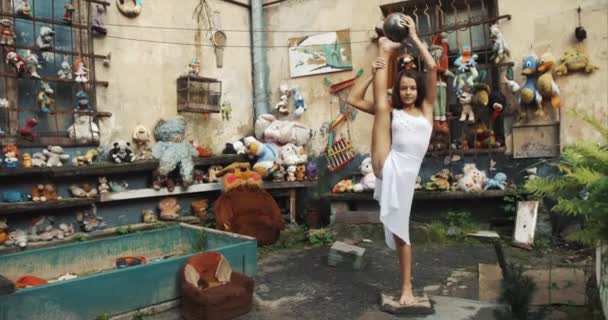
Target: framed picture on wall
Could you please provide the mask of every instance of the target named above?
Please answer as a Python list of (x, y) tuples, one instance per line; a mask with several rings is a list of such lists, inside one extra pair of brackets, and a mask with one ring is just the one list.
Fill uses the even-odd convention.
[(290, 72), (292, 78), (318, 74), (346, 71), (352, 70), (352, 58), (350, 34), (350, 30), (346, 29), (337, 31), (288, 39), (288, 45)]

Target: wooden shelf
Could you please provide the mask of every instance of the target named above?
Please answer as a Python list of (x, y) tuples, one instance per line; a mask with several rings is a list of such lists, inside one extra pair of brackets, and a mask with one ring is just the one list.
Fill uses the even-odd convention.
[(50, 210), (68, 208), (74, 207), (87, 206), (95, 203), (97, 199), (93, 198), (86, 199), (82, 198), (68, 198), (62, 200), (42, 202), (27, 202), (5, 203), (0, 203), (0, 215), (18, 213), (41, 210)]
[[(66, 79), (62, 79), (58, 77), (51, 77), (41, 76), (40, 79), (26, 76), (20, 76), (15, 73), (7, 72), (0, 72), (0, 77), (7, 77), (23, 79), (36, 80), (49, 81), (54, 82), (75, 83), (79, 83), (74, 80)], [(101, 85), (105, 87), (109, 87), (109, 82), (105, 81), (100, 81), (90, 80), (85, 83), (86, 84), (96, 84)]]
[[(100, 195), (100, 202), (107, 202), (154, 197), (173, 196), (188, 194), (192, 194), (208, 192), (220, 191), (224, 188), (221, 183), (205, 183), (192, 185), (188, 188), (176, 187), (174, 191), (170, 193), (165, 187), (157, 191), (152, 188), (132, 190), (121, 192), (109, 192)], [(284, 189), (305, 188), (317, 185), (317, 181), (297, 181), (295, 182), (264, 182), (263, 188), (268, 190), (275, 189)]]
[(477, 155), (481, 154), (500, 153), (504, 153), (506, 149), (503, 147), (498, 148), (488, 148), (472, 149), (464, 150), (458, 149), (435, 151), (428, 151), (425, 156), (426, 157), (438, 156), (453, 155)]
[[(414, 200), (454, 200), (473, 199), (496, 198), (500, 198), (514, 194), (516, 192), (499, 190), (487, 190), (489, 191), (477, 192), (449, 191), (416, 191), (414, 195)], [(373, 192), (362, 192), (358, 193), (352, 192), (347, 192), (345, 193), (325, 193), (321, 198), (337, 201), (373, 201)]]
[[(36, 167), (28, 168), (0, 168), (0, 177), (16, 177), (45, 175), (49, 177), (88, 176), (99, 175), (106, 175), (127, 173), (134, 172), (151, 171), (157, 168), (159, 163), (157, 160), (145, 160), (128, 163), (117, 164), (109, 162), (101, 162), (86, 166), (82, 166), (66, 165), (61, 167), (43, 168)], [(223, 155), (206, 158), (197, 158), (194, 160), (195, 166), (226, 165), (235, 162), (247, 162), (249, 158), (245, 155), (236, 155), (231, 154), (227, 155)]]

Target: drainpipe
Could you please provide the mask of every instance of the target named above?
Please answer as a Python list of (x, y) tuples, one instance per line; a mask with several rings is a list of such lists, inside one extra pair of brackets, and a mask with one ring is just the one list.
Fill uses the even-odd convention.
[(262, 0), (251, 0), (251, 30), (253, 71), (253, 83), (254, 121), (262, 114), (269, 113), (268, 96), (267, 92), (268, 82), (268, 67), (266, 59), (265, 44), (264, 38), (266, 33), (262, 32), (256, 32), (264, 29), (263, 5), (264, 1)]

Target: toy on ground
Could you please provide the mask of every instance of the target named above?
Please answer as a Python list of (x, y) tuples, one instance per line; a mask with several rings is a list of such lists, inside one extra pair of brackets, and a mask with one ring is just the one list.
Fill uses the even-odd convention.
[(240, 273), (231, 271), (228, 261), (217, 252), (206, 252), (193, 256), (187, 260), (179, 275), (181, 291), (181, 313), (185, 320), (206, 319), (234, 319), (249, 312), (253, 305), (254, 280), (250, 277)]
[(579, 71), (587, 73), (590, 73), (600, 68), (590, 62), (589, 55), (579, 46), (575, 47), (566, 49), (563, 56), (560, 60), (561, 64), (555, 69), (555, 73), (560, 76), (562, 75), (566, 75), (570, 72), (574, 72)]
[(64, 10), (63, 21), (67, 24), (71, 24), (73, 19), (73, 13), (75, 12), (75, 8), (73, 4), (70, 2), (66, 2), (64, 5)]
[(12, 20), (4, 18), (6, 19), (0, 19), (0, 45), (5, 46), (13, 46), (15, 43), (16, 35), (13, 27), (13, 23)]
[(353, 186), (353, 192), (360, 192), (367, 191), (375, 189), (376, 178), (373, 172), (373, 169), (371, 163), (371, 158), (367, 156), (362, 162), (359, 168), (363, 176), (359, 182)]
[(507, 62), (510, 58), (510, 53), (511, 55), (510, 49), (504, 37), (497, 24), (493, 24), (490, 28), (490, 38), (492, 42), (492, 53), (489, 59), (496, 64), (501, 64), (499, 63)]
[(537, 81), (537, 87), (539, 92), (543, 99), (549, 100), (551, 104), (554, 108), (558, 108), (561, 104), (559, 95), (560, 95), (559, 87), (558, 87), (553, 78), (552, 70), (555, 63), (556, 63), (556, 59), (549, 51), (540, 56), (540, 64), (537, 70), (541, 73)]
[(132, 162), (134, 157), (130, 142), (122, 140), (117, 140), (112, 144), (112, 148), (109, 151), (110, 160), (115, 163), (127, 163)]
[(105, 35), (107, 34), (107, 30), (105, 26), (104, 19), (104, 15), (106, 10), (104, 5), (96, 4), (95, 7), (96, 7), (94, 11), (93, 12), (93, 17), (92, 21), (91, 30), (97, 35)]
[(19, 151), (18, 147), (14, 144), (8, 144), (2, 148), (2, 152), (4, 155), (4, 160), (3, 160), (5, 168), (16, 168), (19, 160)]
[(288, 143), (292, 143), (298, 146), (302, 146), (309, 142), (312, 137), (313, 133), (312, 129), (300, 123), (292, 121), (277, 120), (272, 114), (264, 114), (259, 116), (255, 123), (255, 137), (262, 142), (272, 142), (281, 145)]
[(526, 80), (522, 87), (514, 81), (507, 78), (505, 80), (513, 93), (519, 93), (518, 99), (518, 103), (524, 105), (536, 105), (537, 109), (535, 114), (540, 117), (545, 115), (542, 104), (542, 97), (538, 91), (536, 85), (538, 61), (538, 57), (533, 53), (524, 57), (522, 63), (522, 75), (526, 76)]
[(37, 133), (34, 129), (35, 126), (37, 126), (38, 122), (36, 118), (28, 118), (26, 121), (25, 125), (18, 130), (19, 134), (24, 138), (28, 140), (32, 141), (38, 137)]
[(54, 37), (55, 35), (55, 31), (49, 27), (46, 26), (42, 26), (39, 31), (38, 36), (36, 40), (36, 44), (39, 50), (48, 50), (53, 48)]
[(54, 91), (48, 82), (42, 81), (41, 84), (41, 89), (37, 96), (37, 102), (40, 109), (43, 113), (53, 112), (53, 108), (55, 105), (55, 100), (53, 96)]
[(176, 220), (179, 216), (179, 211), (182, 209), (178, 202), (177, 198), (173, 197), (166, 197), (159, 201), (158, 207), (160, 211), (159, 218), (162, 220), (170, 220), (168, 221)]
[(249, 136), (244, 138), (244, 143), (247, 148), (247, 153), (252, 156), (256, 157), (256, 161), (253, 166), (253, 170), (257, 172), (262, 178), (270, 177), (273, 166), (279, 155), (279, 150), (276, 144), (272, 143), (263, 143), (258, 140), (253, 136)]
[(497, 172), (493, 178), (489, 179), (485, 187), (484, 186), (484, 190), (496, 189), (505, 190), (507, 181), (507, 175), (501, 172)]
[(189, 143), (184, 139), (186, 131), (186, 120), (182, 117), (175, 117), (165, 120), (160, 119), (154, 130), (154, 134), (157, 142), (152, 148), (152, 153), (155, 159), (159, 160), (158, 174), (161, 179), (165, 178), (174, 170), (179, 166), (180, 174), (183, 186), (187, 187), (192, 184), (194, 165), (193, 158), (198, 155), (197, 150)]
[(284, 115), (288, 114), (288, 110), (289, 98), (291, 92), (289, 89), (287, 82), (283, 81), (282, 80), (279, 87), (280, 95), (281, 93), (280, 101), (275, 106), (275, 110)]
[(93, 115), (88, 114), (74, 113), (74, 122), (67, 130), (69, 138), (75, 140), (79, 142), (84, 143), (98, 142), (100, 138), (100, 131), (98, 126), (93, 119)]
[(152, 135), (150, 131), (146, 127), (142, 125), (137, 125), (134, 130), (132, 135), (132, 139), (136, 146), (137, 152), (134, 156), (134, 160), (150, 160), (154, 158), (152, 154), (152, 150), (150, 145), (152, 141)]

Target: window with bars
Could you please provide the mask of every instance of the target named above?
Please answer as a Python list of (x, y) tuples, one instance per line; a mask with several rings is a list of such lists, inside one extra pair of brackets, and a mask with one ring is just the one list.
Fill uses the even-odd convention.
[[(499, 89), (499, 82), (500, 72), (512, 64), (497, 65), (490, 62), (492, 44), (490, 37), (490, 27), (492, 23), (511, 16), (498, 16), (496, 0), (408, 0), (387, 4), (380, 7), (385, 17), (394, 12), (401, 12), (411, 16), (417, 25), (420, 38), (428, 44), (432, 43), (435, 36), (446, 33), (449, 47), (448, 57), (450, 70), (455, 74), (457, 68), (453, 65), (460, 52), (466, 47), (471, 49), (472, 53), (477, 55), (477, 69), (485, 75), (483, 82), (490, 87), (490, 91)], [(448, 117), (450, 140), (448, 150), (452, 151), (452, 142), (469, 134), (471, 127), (457, 120), (461, 107), (458, 102), (458, 98), (452, 85), (451, 79), (447, 79), (447, 111), (452, 117)], [(504, 131), (503, 124), (500, 120), (492, 125), (497, 138), (504, 144)], [(391, 86), (398, 71), (398, 64), (395, 60), (388, 65), (391, 70), (389, 80)], [(421, 66), (421, 61), (416, 65)], [(413, 52), (414, 57), (418, 54)]]
[[(95, 80), (95, 59), (103, 59), (107, 57), (94, 54), (93, 46), (92, 19), (97, 6), (108, 6), (109, 2), (98, 0), (0, 0), (0, 19), (13, 26), (16, 37), (14, 44), (3, 45), (0, 66), (0, 98), (7, 98), (9, 108), (0, 108), (0, 126), (3, 143), (15, 143), (21, 146), (39, 146), (56, 145), (71, 146), (97, 144), (95, 140), (70, 138), (68, 130), (78, 116), (88, 115), (88, 131), (93, 132), (97, 131), (97, 117), (104, 114), (96, 113), (96, 89), (98, 85), (107, 86), (107, 82)], [(26, 72), (20, 73), (6, 59), (8, 52), (14, 52), (24, 59), (33, 54), (38, 58), (39, 69), (25, 63)], [(34, 131), (38, 134), (35, 139), (20, 135), (19, 128), (26, 126), (26, 122), (34, 117), (37, 121)], [(77, 81), (76, 68), (82, 61), (86, 69), (86, 82)], [(53, 34), (50, 46), (41, 46), (39, 36), (49, 32), (50, 29)], [(77, 108), (77, 97), (84, 97), (83, 92), (87, 94), (90, 108)], [(47, 113), (40, 101), (50, 98), (54, 99), (54, 104)], [(23, 14), (23, 7), (27, 3), (31, 15)], [(32, 76), (32, 67), (36, 70), (39, 77)]]

